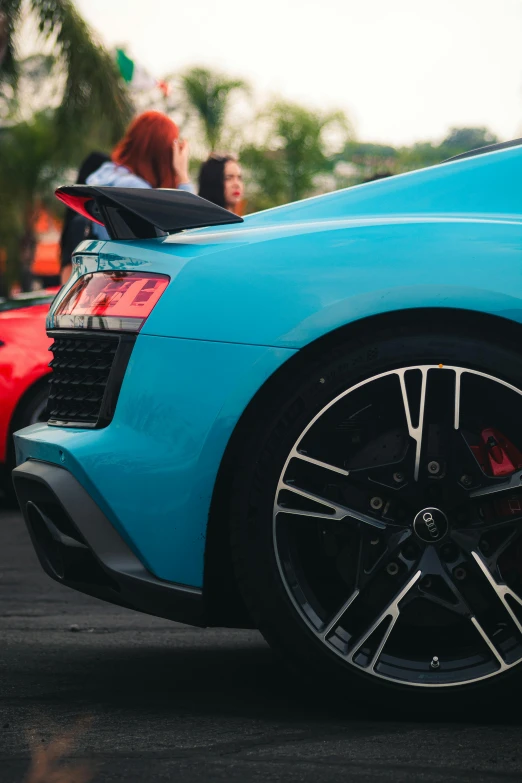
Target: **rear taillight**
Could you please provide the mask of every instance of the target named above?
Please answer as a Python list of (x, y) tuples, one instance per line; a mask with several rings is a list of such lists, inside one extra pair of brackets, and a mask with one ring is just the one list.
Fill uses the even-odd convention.
[(53, 316), (54, 326), (58, 328), (115, 330), (130, 332), (138, 332), (168, 285), (170, 278), (165, 275), (133, 272), (118, 272), (113, 271), (88, 274), (80, 278), (73, 286), (64, 299), (58, 306)]

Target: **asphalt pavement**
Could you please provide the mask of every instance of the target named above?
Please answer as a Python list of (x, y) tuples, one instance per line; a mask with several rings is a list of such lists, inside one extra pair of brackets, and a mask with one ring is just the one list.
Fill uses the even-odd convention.
[(331, 693), (331, 705), (311, 703), (307, 698), (307, 682), (295, 683), (285, 672), (257, 632), (194, 629), (107, 605), (54, 583), (41, 571), (19, 513), (0, 511), (0, 783), (66, 783), (108, 782), (146, 783), (165, 780), (181, 783), (268, 781), (357, 783), (371, 781), (463, 783), (522, 781), (522, 694), (514, 693), (511, 704), (489, 705), (470, 714), (431, 722), (427, 716), (399, 716), (399, 705), (386, 698), (381, 707), (369, 708), (358, 698), (348, 705)]

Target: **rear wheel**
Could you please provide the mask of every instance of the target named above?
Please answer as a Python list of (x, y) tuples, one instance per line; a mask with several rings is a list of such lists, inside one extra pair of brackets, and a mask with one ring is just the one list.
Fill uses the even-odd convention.
[(262, 419), (248, 446), (248, 458), (238, 476), (232, 518), (232, 544), (240, 590), (267, 640), (295, 667), (308, 670), (308, 676), (334, 676), (336, 685), (360, 683), (369, 688), (400, 688), (414, 692), (486, 688), (516, 671), (522, 659), (522, 359), (516, 350), (474, 337), (428, 331), (418, 334), (379, 335), (363, 345), (345, 344), (299, 372), (292, 394), (281, 392), (267, 421)]

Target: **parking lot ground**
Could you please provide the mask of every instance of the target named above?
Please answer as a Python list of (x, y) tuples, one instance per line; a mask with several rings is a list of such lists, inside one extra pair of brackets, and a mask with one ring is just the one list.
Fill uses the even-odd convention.
[(55, 584), (41, 571), (19, 513), (0, 511), (0, 783), (22, 783), (32, 762), (50, 763), (49, 744), (73, 732), (74, 744), (64, 749), (62, 762), (85, 769), (85, 781), (140, 783), (166, 780), (183, 783), (267, 781), (356, 783), (374, 781), (440, 782), (522, 781), (521, 698), (513, 693), (513, 703), (491, 706), (455, 720), (452, 714), (435, 722), (412, 715), (398, 719), (400, 705), (390, 698), (371, 710), (358, 698), (351, 704), (342, 704), (333, 693), (330, 706), (312, 704), (302, 697), (308, 683), (292, 683), (257, 632), (195, 629), (113, 607)]

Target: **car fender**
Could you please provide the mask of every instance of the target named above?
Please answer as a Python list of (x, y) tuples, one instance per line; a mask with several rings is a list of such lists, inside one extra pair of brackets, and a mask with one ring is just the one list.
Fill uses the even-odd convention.
[[(449, 307), (497, 315), (520, 322), (522, 317), (522, 223), (514, 219), (493, 219), (442, 216), (438, 218), (399, 218), (315, 226), (299, 235), (271, 232), (263, 239), (257, 238), (248, 243), (248, 231), (243, 231), (244, 244), (231, 245), (227, 253), (207, 253), (183, 265), (144, 326), (143, 332), (148, 334), (299, 349), (329, 332), (354, 321), (387, 312), (423, 307)], [(162, 256), (155, 266), (160, 272), (168, 269), (168, 256)], [(173, 250), (175, 255), (184, 251), (182, 246)]]

